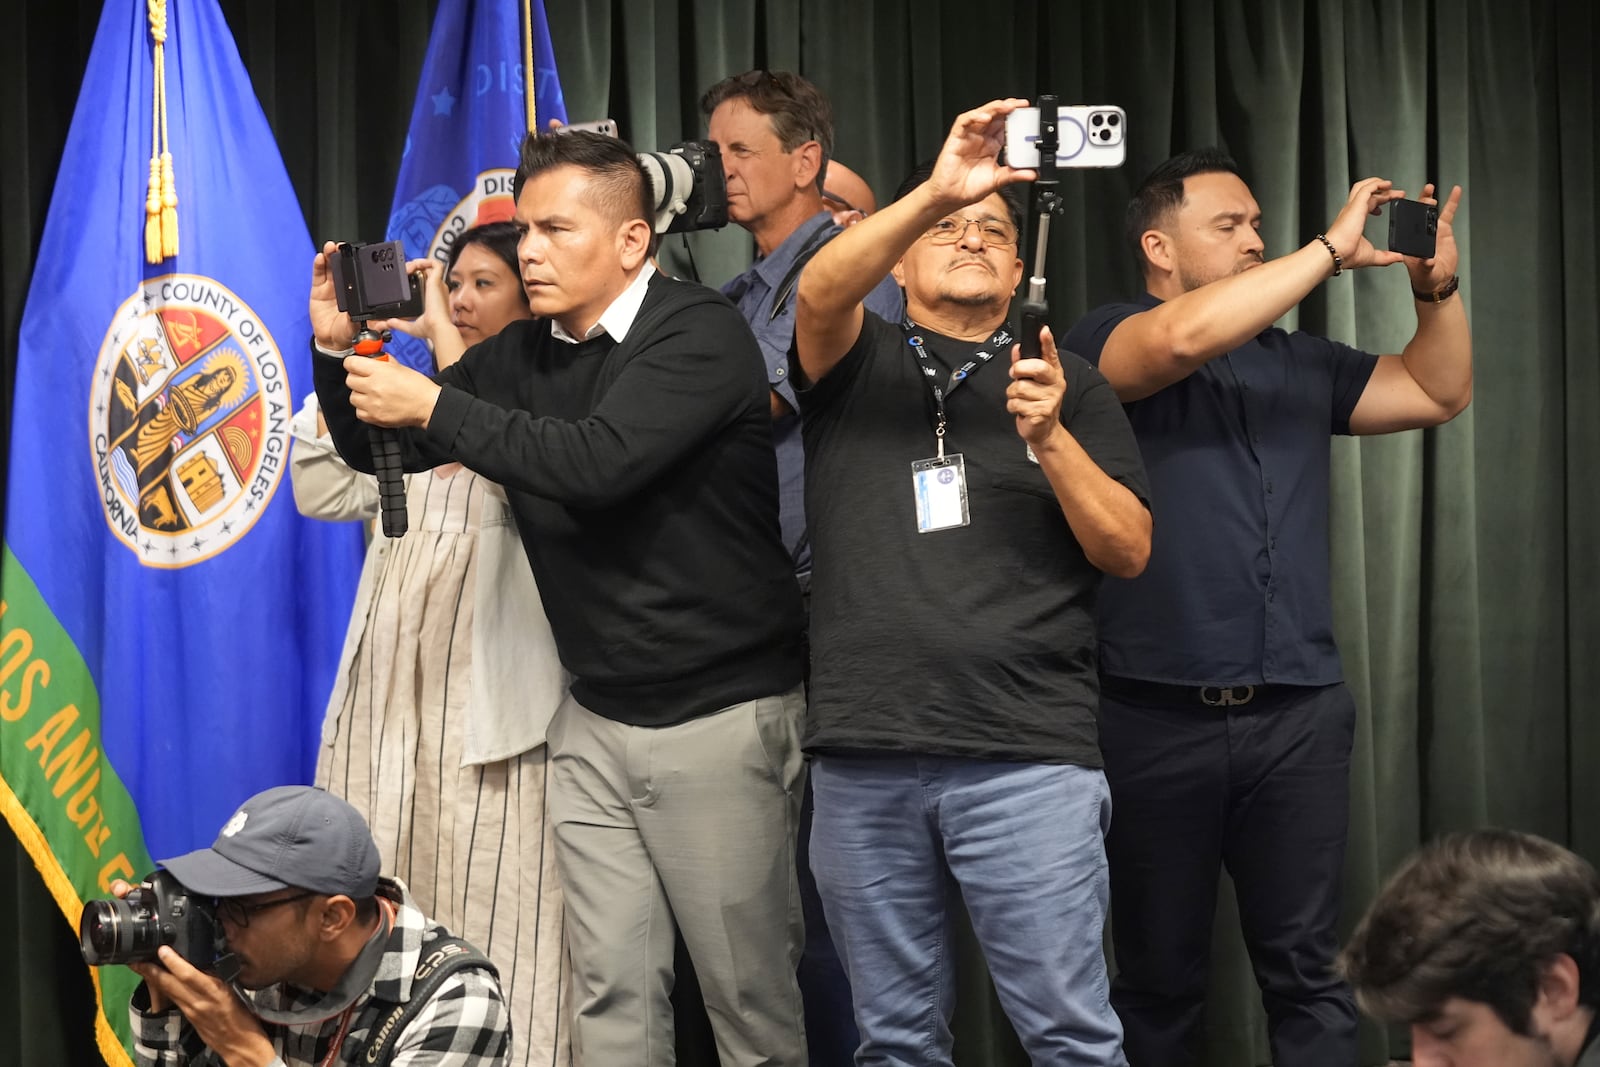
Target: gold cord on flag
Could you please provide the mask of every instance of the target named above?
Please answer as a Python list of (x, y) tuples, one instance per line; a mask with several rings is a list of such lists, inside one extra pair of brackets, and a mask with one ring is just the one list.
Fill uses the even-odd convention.
[(540, 132), (537, 120), (535, 93), (535, 74), (533, 50), (533, 36), (531, 0), (523, 0), (523, 11), (522, 26), (525, 90), (526, 119), (528, 131), (535, 134)]
[(150, 30), (153, 41), (152, 149), (147, 193), (145, 240), (147, 262), (154, 264), (178, 254), (178, 243), (175, 180), (168, 137), (166, 75), (164, 43), (167, 37), (167, 0), (147, 0)]

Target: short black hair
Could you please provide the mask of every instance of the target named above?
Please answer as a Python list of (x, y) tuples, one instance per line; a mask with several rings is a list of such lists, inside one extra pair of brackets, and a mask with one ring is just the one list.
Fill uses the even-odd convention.
[[(1011, 220), (1018, 233), (1020, 242), (1025, 231), (1026, 201), (1020, 185), (1014, 184), (1003, 187), (998, 191), (1007, 208)], [(936, 160), (927, 160), (915, 167), (907, 176), (896, 190), (892, 200), (899, 201), (929, 179), (934, 169)]]
[(354, 919), (357, 924), (363, 927), (370, 924), (377, 918), (379, 909), (378, 899), (375, 895), (354, 899), (355, 910)]
[(638, 218), (651, 230), (650, 254), (655, 252), (653, 191), (650, 180), (632, 147), (621, 139), (590, 131), (573, 130), (562, 132), (528, 133), (522, 142), (519, 164), (513, 183), (513, 200), (518, 202), (526, 182), (539, 174), (567, 165), (590, 172), (592, 177), (586, 192), (596, 207), (619, 224)]
[(462, 251), (473, 244), (481, 245), (499, 257), (508, 267), (514, 277), (520, 278), (520, 269), (517, 257), (517, 247), (522, 231), (518, 224), (508, 221), (497, 221), (470, 227), (456, 235), (447, 252), (444, 267), (446, 277), (453, 270)]
[(1512, 1032), (1529, 1037), (1541, 976), (1549, 962), (1562, 953), (1574, 959), (1580, 975), (1579, 1003), (1592, 1008), (1600, 1006), (1600, 877), (1589, 863), (1554, 843), (1529, 834), (1493, 829), (1448, 835), (1423, 848), (1390, 879), (1359, 924), (1338, 962), (1364, 1011), (1380, 1021), (1403, 1023), (1427, 1022), (1452, 996), (1488, 1005)]
[(1175, 155), (1158, 166), (1144, 179), (1129, 203), (1125, 218), (1125, 237), (1134, 251), (1135, 261), (1142, 274), (1148, 266), (1142, 244), (1142, 235), (1167, 223), (1184, 201), (1184, 183), (1187, 178), (1208, 173), (1230, 173), (1242, 178), (1238, 165), (1227, 153), (1216, 147), (1205, 147)]
[(700, 104), (703, 113), (708, 117), (724, 102), (734, 99), (743, 99), (751, 109), (767, 117), (784, 152), (791, 152), (808, 141), (814, 140), (820, 145), (822, 158), (816, 179), (817, 191), (822, 192), (827, 165), (833, 154), (834, 136), (831, 105), (826, 96), (809, 80), (793, 72), (756, 69), (725, 78), (708, 89), (701, 97)]

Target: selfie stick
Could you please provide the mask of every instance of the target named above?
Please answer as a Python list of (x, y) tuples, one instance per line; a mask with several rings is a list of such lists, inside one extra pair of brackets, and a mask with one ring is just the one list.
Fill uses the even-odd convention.
[(1034, 206), (1038, 219), (1035, 259), (1026, 299), (1022, 306), (1019, 338), (1022, 358), (1041, 358), (1040, 330), (1045, 326), (1049, 308), (1045, 295), (1046, 281), (1044, 275), (1050, 217), (1063, 211), (1064, 205), (1057, 188), (1056, 152), (1058, 145), (1058, 99), (1052, 95), (1043, 95), (1038, 98), (1039, 118), (1039, 133), (1036, 144), (1039, 154), (1037, 177), (1034, 183)]
[[(374, 471), (378, 482), (382, 531), (386, 536), (392, 538), (401, 536), (406, 532), (408, 523), (400, 441), (397, 433), (391, 428), (369, 425), (369, 441)], [(357, 354), (386, 361), (391, 358), (384, 349), (385, 335), (369, 327), (366, 321), (359, 321), (354, 350)]]

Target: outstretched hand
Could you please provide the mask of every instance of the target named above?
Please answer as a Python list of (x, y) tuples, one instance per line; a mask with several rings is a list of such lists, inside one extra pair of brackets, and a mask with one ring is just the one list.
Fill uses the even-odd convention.
[(952, 206), (964, 206), (982, 199), (998, 189), (1018, 181), (1033, 181), (1037, 176), (1034, 170), (1013, 168), (999, 164), (998, 156), (1005, 143), (1005, 117), (1016, 109), (1028, 106), (1028, 102), (1018, 97), (992, 101), (958, 116), (936, 160), (928, 183), (937, 199)]
[[(1436, 230), (1435, 256), (1428, 259), (1403, 257), (1414, 290), (1425, 293), (1434, 292), (1444, 288), (1459, 271), (1459, 250), (1454, 237), (1453, 224), (1462, 196), (1462, 187), (1455, 185), (1444, 205), (1439, 209)], [(1420, 203), (1437, 205), (1436, 186), (1431, 182), (1423, 187)]]
[(314, 257), (309, 302), (309, 314), (314, 338), (321, 347), (329, 351), (340, 351), (350, 348), (353, 343), (356, 331), (354, 324), (347, 314), (339, 310), (334, 285), (326, 258), (337, 250), (337, 244), (329, 240)]
[(1053, 433), (1061, 429), (1060, 414), (1066, 391), (1065, 378), (1052, 333), (1047, 326), (1040, 330), (1040, 358), (1022, 359), (1020, 343), (1013, 346), (1010, 373), (1012, 381), (1007, 390), (1007, 409), (1015, 418), (1018, 434), (1031, 446), (1043, 446)]
[(1324, 234), (1340, 255), (1344, 267), (1350, 269), (1372, 266), (1383, 266), (1401, 262), (1403, 257), (1398, 253), (1378, 249), (1363, 235), (1369, 217), (1381, 214), (1384, 206), (1391, 202), (1405, 197), (1405, 191), (1392, 188), (1392, 181), (1372, 176), (1356, 183), (1351, 188), (1346, 204)]
[(424, 313), (415, 319), (392, 319), (370, 322), (369, 327), (378, 330), (389, 330), (431, 342), (436, 341), (444, 331), (456, 331), (450, 315), (448, 293), (446, 289), (443, 265), (430, 257), (406, 262), (407, 274), (421, 274), (424, 298)]

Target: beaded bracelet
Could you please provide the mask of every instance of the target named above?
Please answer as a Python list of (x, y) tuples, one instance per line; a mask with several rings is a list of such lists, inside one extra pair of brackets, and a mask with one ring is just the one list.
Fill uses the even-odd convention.
[(1326, 248), (1333, 260), (1333, 276), (1338, 277), (1342, 272), (1342, 258), (1329, 239), (1322, 233), (1317, 233), (1315, 236)]

